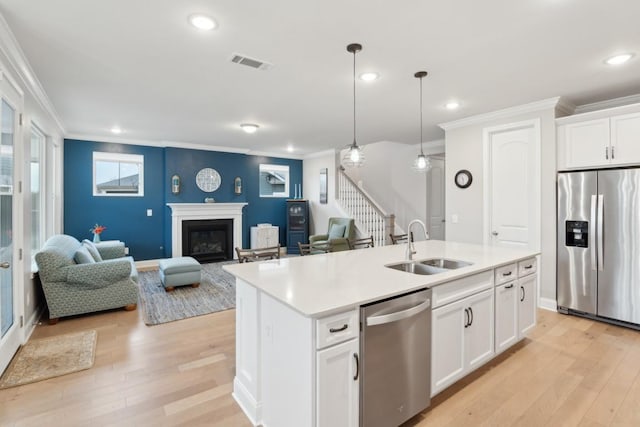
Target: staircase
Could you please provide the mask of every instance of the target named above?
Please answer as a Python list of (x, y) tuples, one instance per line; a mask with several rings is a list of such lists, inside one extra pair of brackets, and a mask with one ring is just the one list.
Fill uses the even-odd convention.
[(354, 218), (355, 223), (361, 234), (365, 236), (373, 236), (375, 246), (383, 246), (391, 243), (389, 235), (394, 232), (395, 224), (395, 215), (387, 213), (361, 188), (345, 173), (344, 167), (340, 166), (337, 173), (338, 182), (337, 200), (340, 205), (350, 216)]

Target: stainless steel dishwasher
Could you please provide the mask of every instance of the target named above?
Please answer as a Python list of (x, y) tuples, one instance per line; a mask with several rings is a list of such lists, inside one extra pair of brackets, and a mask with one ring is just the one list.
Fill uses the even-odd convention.
[(360, 318), (362, 323), (360, 343), (361, 369), (360, 392), (360, 426), (371, 427), (383, 427), (398, 426), (423, 410), (430, 405), (431, 337), (431, 289), (424, 289), (360, 307)]

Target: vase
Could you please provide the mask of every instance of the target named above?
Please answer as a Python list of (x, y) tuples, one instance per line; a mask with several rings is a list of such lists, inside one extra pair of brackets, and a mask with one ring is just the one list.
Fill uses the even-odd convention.
[(101, 241), (100, 238), (100, 234), (96, 233), (94, 233), (93, 238), (93, 242), (95, 243), (99, 243)]

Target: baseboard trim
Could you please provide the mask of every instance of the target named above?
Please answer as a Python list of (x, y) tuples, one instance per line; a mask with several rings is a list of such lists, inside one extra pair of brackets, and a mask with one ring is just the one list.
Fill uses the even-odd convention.
[(237, 377), (234, 380), (234, 388), (232, 395), (234, 399), (240, 407), (251, 423), (255, 426), (261, 425), (261, 406)]
[(139, 271), (144, 271), (157, 270), (158, 268), (158, 263), (160, 260), (155, 259), (157, 260), (149, 260), (135, 261), (136, 269)]
[(546, 298), (542, 298), (542, 296), (539, 300), (539, 308), (540, 308), (551, 311), (557, 311), (557, 301), (554, 299)]

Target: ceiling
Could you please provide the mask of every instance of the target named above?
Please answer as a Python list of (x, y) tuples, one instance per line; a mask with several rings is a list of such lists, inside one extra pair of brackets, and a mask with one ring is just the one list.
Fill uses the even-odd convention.
[[(201, 0), (0, 0), (0, 11), (8, 23), (57, 112), (68, 136), (112, 137), (110, 130), (115, 124), (123, 129), (122, 139), (203, 144), (286, 154), (289, 145), (297, 156), (345, 146), (353, 141), (352, 55), (346, 51), (346, 45), (356, 41), (364, 46), (356, 58), (357, 72), (377, 71), (381, 79), (371, 83), (357, 81), (357, 140), (360, 145), (378, 141), (419, 143), (419, 85), (413, 74), (421, 69), (430, 72), (424, 81), (425, 142), (444, 137), (436, 124), (561, 95), (576, 105), (640, 93), (640, 2), (636, 0), (450, 0), (446, 1), (332, 0), (211, 1)], [(220, 27), (208, 33), (197, 30), (187, 22), (187, 17), (196, 11), (214, 16)], [(273, 68), (265, 72), (229, 62), (232, 53), (239, 53), (273, 63)], [(602, 60), (616, 53), (632, 51), (636, 54), (625, 66), (606, 66)], [(246, 122), (259, 123), (260, 130), (252, 136), (241, 131), (238, 124)], [(448, 111), (443, 105), (454, 98), (462, 104), (457, 111)]]

